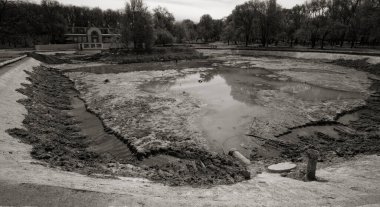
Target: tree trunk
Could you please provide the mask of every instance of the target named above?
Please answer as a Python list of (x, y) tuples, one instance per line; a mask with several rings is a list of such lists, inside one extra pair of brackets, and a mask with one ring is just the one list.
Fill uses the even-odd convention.
[(340, 38), (340, 46), (342, 49), (344, 42), (345, 33), (343, 33)]
[(312, 49), (314, 49), (316, 44), (316, 41), (313, 37), (311, 40), (311, 45)]
[(328, 32), (325, 32), (322, 38), (321, 43), (321, 49), (324, 49), (324, 43), (325, 39), (328, 34)]
[(355, 43), (357, 38), (357, 34), (355, 30), (354, 29), (351, 41), (351, 48), (354, 48), (355, 47)]
[(266, 45), (266, 40), (264, 36), (262, 36), (262, 38), (261, 42), (263, 47), (267, 46)]
[(321, 48), (319, 48), (323, 50), (324, 48), (324, 39), (322, 39), (321, 42)]

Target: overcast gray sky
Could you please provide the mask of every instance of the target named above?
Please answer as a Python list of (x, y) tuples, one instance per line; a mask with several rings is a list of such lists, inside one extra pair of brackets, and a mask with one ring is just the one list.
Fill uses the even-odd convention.
[[(174, 14), (175, 18), (178, 20), (182, 20), (187, 18), (191, 19), (195, 21), (199, 21), (199, 18), (204, 14), (209, 14), (215, 19), (224, 17), (229, 15), (231, 11), (235, 8), (235, 6), (244, 2), (248, 0), (146, 0), (144, 1), (151, 9), (159, 5), (168, 8), (169, 11)], [(99, 7), (103, 9), (113, 9), (115, 10), (124, 8), (126, 0), (57, 0), (64, 4), (70, 4), (80, 6)], [(277, 0), (278, 4), (285, 8), (290, 8), (297, 4), (301, 4), (306, 0)]]

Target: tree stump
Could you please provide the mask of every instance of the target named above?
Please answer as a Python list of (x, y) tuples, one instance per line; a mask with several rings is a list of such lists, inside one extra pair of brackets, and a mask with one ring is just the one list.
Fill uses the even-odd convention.
[(319, 156), (319, 152), (318, 151), (313, 149), (308, 149), (306, 153), (308, 158), (307, 170), (306, 175), (306, 179), (309, 181), (315, 181), (316, 179), (316, 174), (317, 164)]

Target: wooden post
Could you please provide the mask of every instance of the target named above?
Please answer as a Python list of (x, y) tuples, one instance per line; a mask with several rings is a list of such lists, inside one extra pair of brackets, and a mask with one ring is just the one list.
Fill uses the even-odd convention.
[(315, 181), (316, 179), (316, 172), (317, 164), (319, 156), (319, 152), (318, 151), (313, 149), (308, 149), (306, 153), (308, 158), (307, 171), (306, 175), (306, 179), (309, 181)]

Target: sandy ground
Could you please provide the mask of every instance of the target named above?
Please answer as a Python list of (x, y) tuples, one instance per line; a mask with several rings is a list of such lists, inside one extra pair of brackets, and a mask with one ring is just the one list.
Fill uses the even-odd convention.
[(15, 91), (25, 79), (26, 75), (22, 70), (30, 70), (32, 66), (40, 64), (36, 61), (28, 58), (14, 65), (13, 69), (0, 76), (0, 101), (1, 105), (0, 116), (0, 205), (26, 205), (49, 206), (376, 206), (380, 205), (380, 156), (370, 156), (362, 157), (317, 171), (317, 175), (325, 182), (313, 182), (307, 183), (282, 177), (276, 174), (262, 173), (248, 181), (229, 186), (219, 186), (211, 188), (169, 187), (142, 179), (130, 178), (108, 179), (100, 179), (54, 169), (48, 168), (36, 163), (30, 156), (31, 147), (21, 143), (4, 132), (7, 128), (21, 127), (24, 113), (26, 112), (22, 105), (15, 102), (23, 96)]

